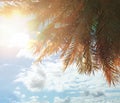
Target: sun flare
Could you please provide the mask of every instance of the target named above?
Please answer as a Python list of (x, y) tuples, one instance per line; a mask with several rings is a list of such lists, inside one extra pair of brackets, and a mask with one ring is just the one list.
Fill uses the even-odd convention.
[(1, 38), (2, 36), (0, 43), (1, 41), (0, 45), (1, 44), (8, 46), (12, 46), (12, 47), (14, 46), (21, 47), (25, 46), (29, 39), (28, 31), (28, 27), (27, 24), (28, 18), (24, 16), (20, 13), (18, 12), (14, 12), (11, 16), (7, 17), (0, 17), (0, 21), (1, 25), (0, 26), (0, 32)]

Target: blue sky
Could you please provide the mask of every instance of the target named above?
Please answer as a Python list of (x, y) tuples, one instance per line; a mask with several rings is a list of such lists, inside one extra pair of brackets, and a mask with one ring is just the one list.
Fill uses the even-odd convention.
[(34, 59), (35, 58), (31, 56), (33, 55), (25, 49), (24, 48), (20, 48), (12, 47), (13, 48), (5, 47), (1, 47), (0, 50), (0, 80), (0, 102), (3, 103), (119, 103), (120, 101), (120, 87), (119, 83), (116, 87), (111, 86), (111, 87), (108, 86), (105, 81), (101, 72), (97, 72), (95, 76), (91, 75), (92, 76), (87, 76), (82, 74), (78, 74), (76, 69), (74, 65), (70, 67), (64, 72), (62, 70), (62, 64), (61, 60), (59, 60), (57, 55), (54, 55), (47, 58), (40, 64), (35, 64), (33, 63)]
[(117, 84), (115, 88), (114, 86), (109, 87), (107, 84), (101, 71), (96, 72), (95, 75), (86, 76), (86, 75), (77, 73), (77, 70), (74, 65), (68, 67), (66, 71), (64, 73), (63, 70), (62, 61), (58, 58), (58, 54), (53, 55), (44, 59), (42, 63), (33, 63), (36, 57), (31, 52), (26, 45), (33, 36), (34, 35), (29, 35), (29, 31), (27, 27), (26, 28), (26, 23), (30, 17), (26, 19), (19, 14), (20, 13), (16, 11), (16, 15), (14, 15), (10, 18), (5, 19), (7, 18), (0, 17), (0, 23), (1, 21), (0, 30), (0, 103), (120, 103), (120, 84)]

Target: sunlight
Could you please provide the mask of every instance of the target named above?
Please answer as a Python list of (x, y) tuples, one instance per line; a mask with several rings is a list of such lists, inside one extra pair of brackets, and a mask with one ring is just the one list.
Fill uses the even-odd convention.
[(2, 43), (0, 43), (6, 46), (11, 46), (9, 47), (13, 46), (12, 47), (16, 46), (18, 47), (22, 47), (26, 45), (29, 39), (28, 30), (27, 24), (28, 18), (24, 16), (20, 13), (17, 11), (15, 11), (11, 16), (7, 17), (0, 17), (0, 21), (1, 25), (0, 26), (0, 36), (2, 37), (1, 39), (3, 40), (0, 40)]
[(17, 34), (10, 38), (12, 39), (9, 41), (9, 47), (15, 47), (13, 46), (22, 47), (26, 46), (29, 40), (29, 36), (27, 34), (21, 33), (23, 34)]

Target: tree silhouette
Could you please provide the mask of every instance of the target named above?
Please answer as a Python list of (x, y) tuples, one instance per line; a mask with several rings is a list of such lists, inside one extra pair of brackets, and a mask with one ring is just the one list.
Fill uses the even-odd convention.
[[(60, 58), (63, 58), (64, 69), (65, 69), (70, 65), (74, 63), (75, 63), (79, 73), (91, 74), (98, 70), (102, 70), (104, 75), (105, 75), (107, 81), (109, 85), (119, 82), (120, 74), (120, 0), (5, 0), (1, 0), (1, 2), (3, 1), (5, 6), (0, 9), (0, 13), (1, 15), (5, 13), (9, 15), (12, 11), (13, 10), (19, 10), (26, 15), (30, 15), (32, 14), (36, 15), (36, 17), (31, 23), (35, 22), (34, 23), (34, 30), (38, 30), (39, 32), (39, 25), (41, 25), (45, 26), (45, 27), (38, 36), (35, 43), (34, 44), (35, 51), (34, 52), (35, 54), (39, 54), (37, 61), (40, 61), (45, 57), (57, 52), (60, 52), (61, 55)], [(45, 25), (47, 21), (48, 25), (46, 27)]]

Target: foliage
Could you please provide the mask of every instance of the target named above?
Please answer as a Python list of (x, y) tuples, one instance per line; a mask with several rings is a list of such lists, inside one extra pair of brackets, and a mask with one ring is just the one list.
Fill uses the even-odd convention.
[(4, 12), (9, 13), (13, 10), (16, 9), (20, 10), (26, 15), (34, 14), (36, 17), (34, 21), (36, 21), (36, 26), (35, 26), (39, 31), (39, 24), (44, 26), (47, 22), (48, 24), (42, 31), (38, 36), (38, 37), (34, 46), (35, 50), (35, 54), (38, 53), (39, 55), (37, 61), (41, 61), (45, 56), (48, 56), (54, 53), (58, 52), (62, 53), (60, 57), (63, 59), (64, 69), (66, 69), (70, 64), (75, 63), (79, 73), (91, 74), (98, 70), (102, 70), (105, 76), (107, 81), (110, 85), (118, 82), (120, 77), (120, 22), (120, 0), (31, 0), (4, 0), (5, 5), (0, 11), (0, 15), (4, 14)]

